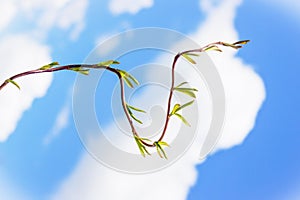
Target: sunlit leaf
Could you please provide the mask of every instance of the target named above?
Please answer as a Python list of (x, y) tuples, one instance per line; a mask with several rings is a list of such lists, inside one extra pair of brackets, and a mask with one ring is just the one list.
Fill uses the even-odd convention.
[(137, 138), (136, 136), (134, 137), (139, 149), (142, 156), (145, 157), (145, 150), (144, 152), (145, 147), (143, 145), (140, 141), (139, 138)]
[(191, 101), (187, 103), (182, 105), (178, 104), (175, 104), (171, 113), (170, 116), (174, 115), (181, 119), (185, 125), (186, 124), (187, 126), (191, 126), (190, 125), (185, 118), (181, 115), (177, 113), (180, 109), (181, 110), (186, 107), (189, 106), (194, 103), (194, 99), (193, 101)]
[(146, 138), (139, 138), (140, 140), (145, 141), (152, 143), (152, 141), (150, 139)]
[(188, 126), (191, 126), (185, 118), (181, 115), (177, 113), (174, 113), (174, 115), (178, 117), (180, 119), (181, 119), (184, 124)]
[(89, 69), (85, 69), (81, 67), (75, 67), (77, 68), (72, 68), (68, 69), (70, 70), (80, 73), (84, 75), (89, 75), (89, 71), (91, 71)]
[(217, 45), (213, 45), (211, 46), (210, 46), (203, 50), (206, 51), (217, 51), (222, 52), (221, 48), (220, 50), (219, 47), (215, 46)]
[(137, 79), (129, 73), (125, 71), (121, 70), (126, 76), (127, 77), (133, 81), (136, 85), (139, 85), (139, 83)]
[(52, 63), (45, 65), (38, 69), (41, 70), (46, 70), (52, 68), (54, 66), (59, 65), (59, 63), (57, 62), (52, 62)]
[(233, 43), (233, 45), (244, 45), (248, 43), (249, 42), (251, 41), (249, 40), (243, 40)]
[(235, 44), (223, 43), (225, 42), (221, 43), (225, 46), (231, 47), (235, 49), (238, 49), (242, 47), (243, 46), (236, 46)]
[(191, 97), (196, 98), (196, 96), (194, 92), (197, 92), (198, 90), (194, 88), (175, 88), (173, 89), (179, 92), (183, 93)]
[(157, 152), (159, 156), (159, 157), (163, 158), (163, 157), (157, 144), (156, 146), (155, 144)]
[(187, 54), (182, 54), (183, 57), (191, 63), (194, 64), (196, 64), (196, 62)]
[(138, 83), (137, 79), (127, 72), (123, 70), (118, 69), (119, 72), (121, 76), (125, 82), (129, 87), (133, 88), (133, 85), (131, 81), (132, 81), (137, 85), (139, 85), (139, 81)]
[(187, 82), (183, 82), (181, 83), (174, 88), (178, 88), (185, 84), (189, 83)]
[(170, 147), (169, 144), (163, 141), (159, 141), (158, 143), (162, 146), (165, 146)]
[(125, 83), (126, 83), (128, 87), (133, 88), (134, 87), (130, 80), (125, 76), (122, 77)]
[(193, 53), (185, 53), (186, 55), (191, 56), (201, 56), (199, 54)]
[(142, 144), (141, 140), (142, 139), (137, 137), (137, 136), (134, 136), (134, 137), (139, 149), (142, 156), (145, 157), (146, 152), (148, 155), (151, 155), (147, 150), (145, 146), (145, 145)]
[(118, 61), (114, 60), (107, 60), (109, 61), (104, 61), (97, 64), (99, 66), (109, 66), (113, 64), (120, 64)]
[(183, 109), (184, 108), (193, 104), (194, 102), (194, 100), (191, 101), (185, 104), (181, 105), (177, 108), (176, 112)]
[(142, 121), (135, 117), (135, 116), (132, 112), (130, 107), (127, 103), (126, 106), (126, 107), (129, 114), (132, 118), (133, 119), (137, 122), (141, 124), (143, 124)]
[(21, 89), (19, 85), (13, 80), (9, 79), (6, 80), (6, 81), (13, 84), (15, 86), (20, 90)]
[(83, 69), (85, 70), (79, 70), (78, 72), (84, 75), (89, 75), (89, 70), (87, 69)]
[(175, 104), (170, 114), (170, 116), (176, 113), (180, 107), (180, 104)]
[(145, 113), (147, 112), (143, 110), (132, 106), (127, 104), (127, 105), (130, 109), (140, 112)]
[(162, 142), (156, 142), (153, 144), (155, 144), (158, 155), (162, 158), (168, 159), (167, 158), (167, 156), (164, 150), (161, 145), (162, 145)]
[(49, 65), (53, 66), (60, 65), (59, 62), (55, 61), (49, 64)]

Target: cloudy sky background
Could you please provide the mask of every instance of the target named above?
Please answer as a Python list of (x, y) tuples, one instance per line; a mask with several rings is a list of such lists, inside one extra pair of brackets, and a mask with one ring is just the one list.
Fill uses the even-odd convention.
[[(227, 104), (226, 121), (222, 137), (216, 147), (216, 152), (201, 164), (198, 158), (200, 138), (178, 162), (166, 169), (155, 173), (137, 176), (119, 173), (102, 166), (91, 157), (83, 147), (77, 134), (72, 115), (72, 87), (77, 74), (70, 72), (39, 75), (18, 80), (22, 88), (20, 92), (11, 84), (1, 92), (0, 107), (2, 113), (0, 117), (0, 195), (4, 199), (138, 199), (143, 195), (143, 199), (159, 198), (165, 199), (299, 199), (300, 178), (298, 157), (299, 147), (299, 119), (297, 115), (299, 98), (297, 91), (299, 84), (299, 50), (296, 45), (300, 22), (299, 15), (300, 5), (296, 0), (283, 1), (251, 0), (190, 1), (183, 3), (177, 0), (171, 3), (146, 0), (139, 1), (123, 0), (98, 1), (88, 0), (60, 0), (50, 1), (33, 0), (25, 2), (1, 0), (0, 31), (1, 81), (12, 75), (22, 71), (39, 67), (52, 61), (58, 61), (62, 64), (82, 63), (96, 45), (110, 36), (126, 30), (150, 26), (174, 29), (187, 35), (202, 45), (215, 40), (234, 41), (241, 39), (252, 39), (251, 43), (238, 52), (227, 49), (222, 55), (214, 53), (210, 55), (218, 69), (225, 88)], [(115, 128), (108, 116), (104, 122), (108, 132)], [(98, 54), (105, 56), (106, 52), (112, 51), (111, 46)], [(139, 101), (146, 103), (146, 96)], [(154, 57), (158, 62), (164, 60)], [(111, 115), (109, 109), (104, 112)], [(157, 182), (158, 177), (163, 181)], [(109, 103), (109, 99), (103, 103)]]

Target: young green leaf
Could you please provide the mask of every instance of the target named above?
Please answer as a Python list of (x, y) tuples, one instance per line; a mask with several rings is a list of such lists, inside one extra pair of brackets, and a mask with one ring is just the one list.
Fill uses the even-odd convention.
[(175, 104), (171, 113), (169, 116), (175, 115), (176, 116), (182, 120), (184, 124), (188, 125), (186, 126), (190, 126), (190, 125), (185, 118), (181, 115), (177, 113), (180, 109), (181, 110), (186, 107), (189, 106), (194, 103), (194, 99), (193, 101), (191, 101), (183, 105), (177, 104)]
[(220, 50), (218, 46), (214, 45), (210, 46), (203, 50), (206, 51), (217, 51), (222, 52), (221, 48)]
[(238, 49), (242, 47), (243, 46), (237, 46), (234, 44), (224, 43), (223, 41), (222, 45), (224, 46), (231, 47), (235, 49)]
[(140, 109), (127, 104), (127, 106), (131, 109), (139, 112), (146, 113), (146, 111)]
[(165, 146), (170, 147), (169, 144), (163, 141), (159, 141), (158, 143), (162, 146)]
[(119, 72), (121, 76), (127, 85), (131, 88), (133, 88), (133, 85), (131, 81), (132, 81), (137, 85), (139, 85), (139, 81), (138, 83), (137, 79), (127, 72), (123, 70), (118, 69)]
[(185, 94), (191, 97), (196, 98), (196, 96), (194, 92), (197, 92), (198, 90), (194, 88), (179, 88), (175, 87), (174, 90)]
[(57, 62), (52, 62), (52, 63), (45, 65), (38, 69), (41, 70), (46, 70), (52, 68), (54, 66), (59, 65), (59, 63)]
[[(133, 119), (138, 122), (138, 123), (143, 124), (142, 121), (135, 117), (131, 110), (132, 108), (132, 106), (129, 106), (127, 103), (126, 106), (128, 112), (132, 119)], [(139, 112), (141, 112), (140, 110)]]
[(167, 159), (167, 157), (165, 152), (162, 147), (158, 144), (156, 145), (157, 151), (158, 153), (161, 158), (165, 157), (163, 158)]
[(182, 54), (183, 57), (188, 61), (193, 64), (197, 64), (196, 63), (186, 52), (186, 54)]
[(19, 85), (13, 80), (9, 79), (6, 80), (6, 81), (13, 84), (15, 86), (20, 90), (21, 89)]
[(78, 67), (76, 68), (72, 68), (68, 69), (70, 70), (80, 73), (84, 75), (89, 75), (89, 69), (83, 69), (82, 67)]
[(139, 149), (142, 156), (145, 157), (145, 153), (144, 149), (145, 149), (144, 145), (140, 142), (139, 138), (137, 138), (136, 136), (134, 137)]
[(146, 141), (152, 143), (152, 141), (150, 139), (146, 138), (138, 138), (142, 141)]
[(248, 43), (249, 42), (251, 41), (249, 40), (243, 40), (233, 43), (233, 45), (244, 45)]
[(181, 115), (177, 113), (174, 113), (174, 115), (178, 117), (180, 119), (181, 119), (184, 124), (188, 126), (191, 126), (185, 118)]
[(184, 108), (193, 104), (194, 102), (194, 100), (193, 100), (189, 102), (180, 106), (179, 107), (176, 111), (176, 112), (183, 109)]
[(134, 137), (139, 149), (142, 156), (145, 157), (146, 152), (148, 155), (151, 155), (147, 150), (145, 146), (146, 145), (143, 145), (142, 141), (141, 143), (141, 138), (139, 138), (136, 136), (134, 136)]
[(129, 73), (123, 70), (119, 70), (123, 75), (124, 76), (128, 77), (130, 79), (137, 85), (139, 85), (139, 83), (137, 79)]
[(78, 72), (84, 75), (89, 75), (89, 70), (87, 69), (82, 69), (84, 70), (79, 70)]
[(134, 87), (130, 80), (125, 76), (122, 77), (125, 83), (126, 83), (128, 87), (133, 88)]
[(118, 61), (114, 60), (107, 60), (109, 61), (104, 61), (97, 64), (99, 66), (109, 66), (113, 64), (120, 64)]
[(185, 53), (186, 55), (191, 56), (201, 56), (199, 54), (193, 53)]
[(183, 82), (181, 83), (174, 88), (178, 88), (185, 84), (189, 83), (187, 82)]
[(160, 145), (158, 142), (153, 143), (155, 144), (157, 153), (158, 153), (159, 157), (163, 158), (168, 159), (166, 154), (164, 150)]
[(180, 107), (180, 104), (175, 104), (170, 114), (170, 116), (171, 116), (177, 112)]
[[(154, 144), (156, 147), (157, 152), (160, 157), (163, 158), (167, 159), (167, 156), (163, 148), (162, 149), (162, 145), (167, 144), (167, 143), (161, 141), (159, 142), (154, 142)], [(164, 145), (167, 146), (169, 145)]]

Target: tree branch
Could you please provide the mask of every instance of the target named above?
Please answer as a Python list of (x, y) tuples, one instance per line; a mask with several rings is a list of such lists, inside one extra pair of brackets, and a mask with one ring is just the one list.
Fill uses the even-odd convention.
[(57, 71), (70, 70), (88, 75), (89, 69), (102, 69), (107, 70), (117, 75), (120, 85), (121, 101), (124, 113), (131, 128), (131, 130), (140, 150), (142, 155), (149, 154), (145, 146), (150, 147), (156, 147), (158, 152), (161, 157), (167, 158), (165, 152), (161, 146), (168, 146), (167, 142), (163, 142), (163, 139), (166, 133), (169, 123), (171, 116), (174, 115), (178, 116), (183, 122), (189, 125), (186, 121), (181, 115), (176, 112), (187, 106), (191, 105), (195, 101), (191, 101), (181, 106), (179, 104), (175, 104), (173, 109), (171, 112), (172, 99), (174, 90), (177, 89), (177, 90), (182, 89), (189, 90), (189, 96), (195, 97), (195, 95), (191, 95), (191, 91), (198, 91), (193, 88), (174, 88), (175, 78), (175, 69), (177, 62), (180, 57), (184, 57), (185, 59), (193, 64), (197, 64), (190, 56), (197, 56), (201, 53), (209, 51), (216, 51), (223, 52), (218, 46), (232, 47), (230, 48), (238, 49), (242, 47), (242, 45), (247, 44), (250, 40), (243, 40), (233, 43), (217, 42), (211, 43), (201, 48), (197, 49), (187, 50), (180, 53), (176, 54), (173, 60), (172, 66), (171, 77), (171, 84), (169, 92), (169, 97), (167, 103), (167, 109), (165, 121), (163, 130), (158, 140), (154, 142), (144, 138), (140, 138), (136, 130), (132, 120), (132, 116), (129, 112), (125, 98), (124, 80), (129, 86), (133, 86), (130, 82), (129, 78), (136, 83), (137, 83), (136, 79), (125, 71), (110, 67), (113, 64), (119, 64), (119, 62), (111, 60), (103, 62), (96, 64), (74, 64), (55, 67), (56, 65), (60, 65), (56, 62), (53, 62), (38, 69), (28, 71), (17, 74), (5, 80), (0, 86), (0, 92), (9, 82), (20, 88), (15, 80), (19, 78), (35, 74), (44, 73), (52, 73)]

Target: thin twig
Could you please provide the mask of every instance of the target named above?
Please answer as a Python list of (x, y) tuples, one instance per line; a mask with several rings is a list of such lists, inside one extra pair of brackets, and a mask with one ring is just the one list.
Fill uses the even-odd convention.
[[(57, 71), (70, 70), (78, 71), (74, 69), (84, 70), (89, 69), (102, 69), (107, 70), (117, 75), (118, 79), (119, 77), (120, 85), (121, 101), (124, 112), (131, 129), (133, 136), (139, 138), (139, 136), (136, 130), (131, 117), (127, 108), (125, 97), (125, 92), (123, 78), (121, 73), (118, 69), (110, 67), (110, 65), (105, 65), (103, 66), (99, 64), (73, 64), (69, 65), (65, 65), (63, 66), (46, 68), (46, 69), (41, 68), (20, 73), (13, 76), (3, 82), (0, 86), (0, 91), (9, 83), (11, 82), (15, 84), (13, 80), (26, 76), (34, 74), (45, 73), (52, 73)], [(211, 43), (201, 48), (184, 51), (175, 55), (172, 65), (171, 78), (171, 83), (168, 101), (167, 104), (167, 109), (165, 121), (163, 130), (158, 140), (158, 141), (152, 143), (148, 143), (143, 140), (139, 141), (144, 145), (150, 147), (156, 147), (157, 143), (162, 141), (166, 133), (168, 127), (171, 114), (170, 112), (171, 108), (175, 79), (175, 68), (178, 60), (182, 55), (190, 53), (199, 53), (207, 51), (208, 48), (214, 48), (214, 50), (221, 51), (217, 46), (220, 45), (232, 47), (236, 49), (241, 48), (240, 44), (246, 44), (250, 40), (245, 40), (230, 44), (222, 42), (217, 42)]]
[(158, 141), (162, 141), (165, 135), (166, 131), (167, 130), (170, 118), (170, 112), (172, 100), (174, 88), (175, 78), (175, 70), (176, 64), (178, 60), (183, 54), (196, 52), (199, 53), (204, 52), (205, 49), (211, 46), (216, 45), (221, 45), (224, 43), (220, 42), (213, 42), (215, 43), (211, 43), (201, 48), (197, 49), (188, 50), (177, 54), (174, 58), (172, 65), (171, 84), (168, 101), (167, 104), (166, 120), (165, 121), (164, 128)]

